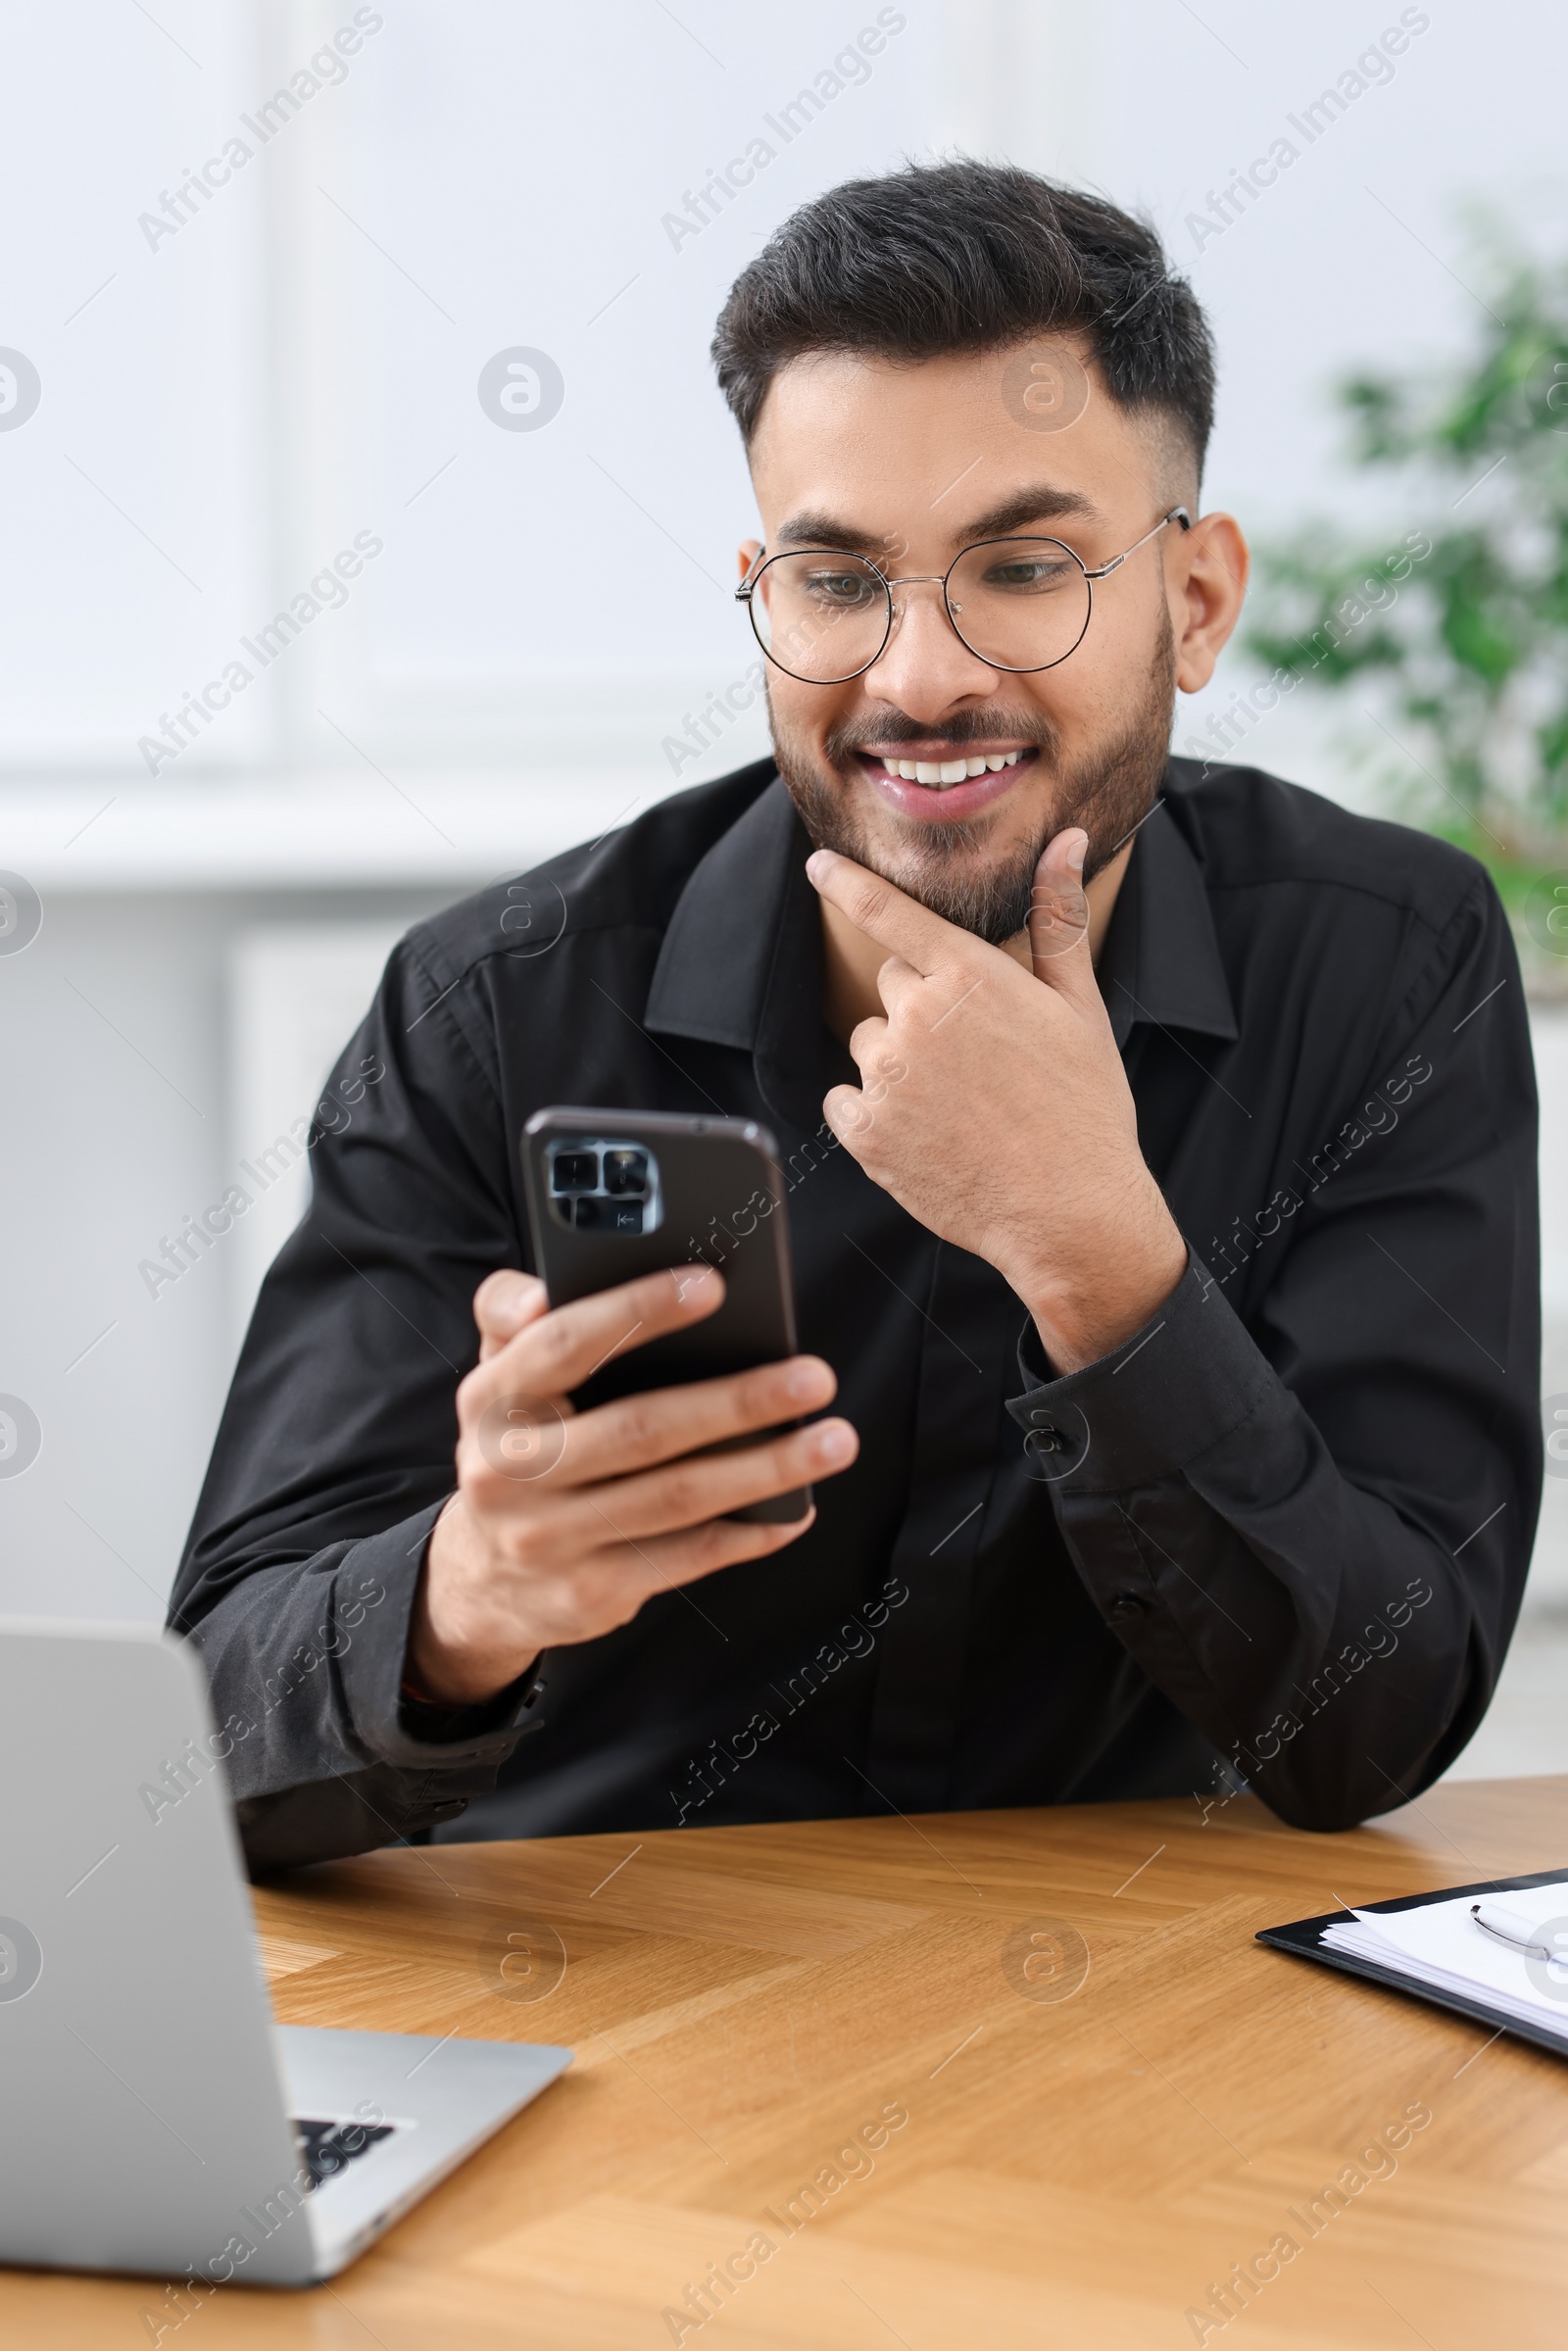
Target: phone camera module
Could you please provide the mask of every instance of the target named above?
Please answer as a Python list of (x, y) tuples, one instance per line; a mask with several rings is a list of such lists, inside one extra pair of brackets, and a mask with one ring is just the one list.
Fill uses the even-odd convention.
[(631, 1147), (606, 1150), (604, 1156), (604, 1181), (606, 1193), (613, 1200), (643, 1200), (648, 1194), (648, 1157), (645, 1151)]
[(582, 1234), (645, 1237), (660, 1229), (663, 1220), (660, 1164), (653, 1149), (611, 1134), (585, 1135), (578, 1133), (550, 1142), (545, 1152), (544, 1183), (551, 1220)]

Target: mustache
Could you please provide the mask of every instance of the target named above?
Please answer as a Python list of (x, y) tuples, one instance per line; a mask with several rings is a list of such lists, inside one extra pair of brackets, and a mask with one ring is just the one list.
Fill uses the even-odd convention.
[(1005, 738), (1038, 749), (1045, 763), (1055, 765), (1061, 742), (1057, 729), (1039, 711), (1009, 711), (999, 706), (954, 712), (939, 725), (917, 722), (900, 710), (891, 709), (879, 715), (867, 714), (849, 719), (826, 734), (822, 746), (825, 757), (837, 766), (854, 752), (890, 749), (902, 743), (930, 741), (935, 735), (955, 745)]

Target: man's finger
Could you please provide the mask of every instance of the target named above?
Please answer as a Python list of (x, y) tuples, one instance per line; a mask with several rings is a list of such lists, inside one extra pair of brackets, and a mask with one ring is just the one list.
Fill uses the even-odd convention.
[(681, 1457), (732, 1438), (765, 1430), (821, 1409), (832, 1400), (837, 1384), (831, 1367), (819, 1357), (800, 1356), (741, 1374), (648, 1392), (608, 1403), (571, 1419), (565, 1426), (557, 1482), (564, 1487), (617, 1477)]
[(564, 1491), (539, 1532), (543, 1542), (556, 1546), (564, 1559), (578, 1555), (597, 1540), (597, 1527), (608, 1526), (625, 1541), (685, 1531), (846, 1470), (858, 1455), (858, 1438), (851, 1423), (831, 1417), (742, 1449), (689, 1457), (620, 1479)]
[(560, 1307), (523, 1326), (487, 1367), (499, 1380), (530, 1396), (547, 1396), (569, 1394), (615, 1354), (715, 1312), (725, 1294), (721, 1275), (703, 1264), (689, 1264), (641, 1278)]
[(890, 1015), (908, 1002), (912, 991), (922, 988), (925, 983), (919, 971), (902, 955), (892, 955), (880, 966), (877, 975), (877, 989), (882, 1002)]
[(1089, 946), (1089, 909), (1081, 876), (1089, 838), (1080, 827), (1059, 831), (1048, 845), (1036, 867), (1028, 928), (1033, 967), (1036, 977), (1069, 994), (1082, 994), (1085, 988), (1098, 992)]
[(830, 1090), (824, 1098), (822, 1106), (824, 1119), (853, 1156), (858, 1156), (857, 1145), (873, 1129), (876, 1114), (863, 1090), (848, 1085), (841, 1085)]
[(600, 1556), (611, 1571), (639, 1587), (644, 1597), (695, 1582), (732, 1564), (767, 1555), (799, 1540), (816, 1521), (814, 1505), (799, 1520), (784, 1522), (748, 1522), (726, 1518), (716, 1519), (695, 1529), (622, 1543), (611, 1543)]
[(544, 1283), (538, 1278), (508, 1267), (487, 1277), (474, 1295), (473, 1315), (481, 1337), (480, 1362), (487, 1362), (520, 1330), (547, 1311), (548, 1301)]
[(873, 1055), (888, 1053), (889, 1023), (885, 1016), (871, 1015), (857, 1024), (848, 1042), (848, 1049), (852, 1057), (864, 1074)]
[(807, 860), (807, 874), (820, 895), (834, 904), (858, 929), (900, 956), (924, 976), (975, 944), (970, 935), (948, 922), (877, 875), (839, 854), (819, 849)]

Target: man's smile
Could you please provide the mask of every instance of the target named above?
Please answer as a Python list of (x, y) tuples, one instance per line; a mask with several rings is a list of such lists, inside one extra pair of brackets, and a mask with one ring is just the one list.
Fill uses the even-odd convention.
[(973, 815), (995, 803), (1011, 788), (1019, 772), (1039, 759), (1037, 747), (1015, 743), (972, 744), (935, 738), (856, 752), (856, 761), (881, 798), (901, 814), (922, 820), (953, 822)]

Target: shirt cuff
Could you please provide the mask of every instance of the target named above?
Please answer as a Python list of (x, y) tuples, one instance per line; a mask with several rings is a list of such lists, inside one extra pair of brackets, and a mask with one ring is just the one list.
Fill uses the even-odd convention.
[(340, 1563), (334, 1578), (333, 1617), (342, 1640), (337, 1654), (355, 1737), (370, 1758), (398, 1766), (501, 1765), (523, 1736), (543, 1728), (543, 1657), (508, 1688), (477, 1706), (447, 1707), (412, 1702), (401, 1695), (412, 1615), (428, 1542), (445, 1500), (388, 1530), (356, 1543)]
[(1112, 1352), (1063, 1377), (1051, 1379), (1032, 1322), (1017, 1350), (1026, 1393), (1007, 1401), (1007, 1411), (1024, 1432), (1032, 1474), (1067, 1495), (1113, 1494), (1169, 1479), (1217, 1444), (1254, 1411), (1273, 1384), (1273, 1372), (1205, 1267), (1189, 1247), (1188, 1264), (1174, 1291), (1142, 1328)]

